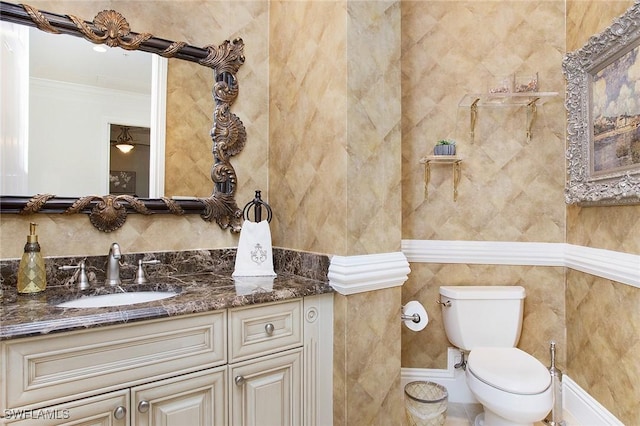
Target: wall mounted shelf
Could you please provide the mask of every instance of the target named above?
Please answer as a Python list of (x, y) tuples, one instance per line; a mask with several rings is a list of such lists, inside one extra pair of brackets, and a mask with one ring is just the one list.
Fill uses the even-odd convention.
[(428, 188), (431, 176), (431, 164), (448, 164), (452, 165), (453, 177), (453, 198), (454, 202), (457, 201), (458, 193), (458, 186), (461, 176), (461, 166), (462, 158), (455, 155), (451, 156), (447, 155), (430, 155), (423, 157), (419, 162), (424, 165), (424, 193), (425, 199), (428, 199)]
[(471, 142), (474, 141), (476, 125), (479, 107), (501, 108), (508, 107), (521, 107), (523, 106), (527, 108), (527, 125), (526, 132), (527, 142), (530, 142), (532, 135), (532, 127), (537, 114), (537, 106), (541, 105), (557, 96), (559, 92), (522, 92), (518, 93), (498, 93), (468, 94), (463, 97), (458, 105), (459, 107), (470, 108), (470, 134)]

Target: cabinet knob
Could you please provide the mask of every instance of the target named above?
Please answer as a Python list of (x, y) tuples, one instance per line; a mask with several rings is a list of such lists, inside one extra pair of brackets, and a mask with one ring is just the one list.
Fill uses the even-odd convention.
[(119, 406), (114, 410), (113, 414), (115, 419), (120, 420), (124, 419), (126, 415), (127, 411), (125, 407), (123, 406)]
[(268, 335), (272, 335), (275, 329), (274, 325), (271, 323), (269, 323), (265, 325), (265, 330)]
[(234, 378), (234, 381), (237, 386), (241, 386), (245, 383), (245, 379), (244, 377), (239, 375)]
[(144, 413), (148, 412), (150, 407), (150, 403), (148, 401), (144, 400), (138, 404), (138, 410), (140, 413)]

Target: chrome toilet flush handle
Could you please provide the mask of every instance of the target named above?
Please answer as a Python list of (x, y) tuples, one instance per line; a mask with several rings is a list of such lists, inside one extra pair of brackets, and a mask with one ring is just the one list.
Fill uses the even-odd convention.
[(444, 307), (451, 307), (451, 302), (452, 301), (448, 300), (444, 302), (443, 302), (439, 300), (436, 301), (438, 305), (442, 305)]

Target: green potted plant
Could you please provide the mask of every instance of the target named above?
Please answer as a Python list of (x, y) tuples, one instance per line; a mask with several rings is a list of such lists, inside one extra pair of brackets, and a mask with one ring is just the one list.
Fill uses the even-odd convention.
[(436, 144), (434, 148), (434, 155), (456, 155), (456, 141), (451, 139), (440, 139)]

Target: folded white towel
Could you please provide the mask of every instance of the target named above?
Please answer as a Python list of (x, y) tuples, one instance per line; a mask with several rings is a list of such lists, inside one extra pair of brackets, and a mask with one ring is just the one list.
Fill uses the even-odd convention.
[(245, 220), (241, 229), (235, 263), (235, 267), (232, 277), (253, 276), (276, 276), (273, 266), (272, 244), (269, 223), (265, 220), (257, 223)]

